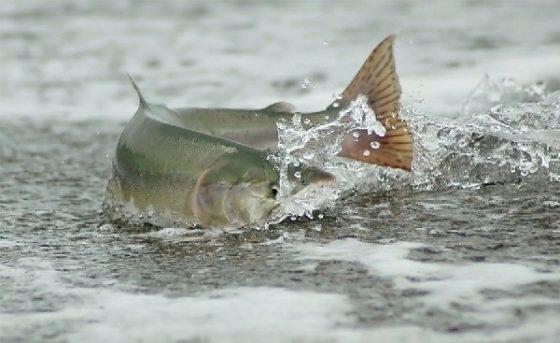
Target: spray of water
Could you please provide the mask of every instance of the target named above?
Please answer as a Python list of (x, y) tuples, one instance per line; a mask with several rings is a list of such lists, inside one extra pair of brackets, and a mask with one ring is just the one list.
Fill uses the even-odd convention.
[[(406, 173), (394, 170), (390, 170), (342, 158), (338, 156), (343, 139), (350, 132), (355, 129), (363, 129), (383, 137), (386, 131), (382, 124), (376, 118), (365, 97), (360, 96), (346, 108), (340, 110), (334, 120), (330, 120), (314, 125), (309, 121), (302, 121), (301, 114), (295, 114), (291, 121), (281, 121), (277, 123), (278, 133), (278, 148), (276, 154), (268, 157), (276, 163), (280, 176), (280, 190), (278, 198), (281, 204), (276, 217), (290, 216), (293, 218), (299, 216), (313, 217), (313, 211), (334, 205), (335, 201), (342, 196), (356, 189), (358, 185), (367, 185), (368, 190), (374, 187), (388, 189), (398, 180), (406, 177)], [(301, 173), (299, 169), (315, 167), (327, 172), (334, 176), (334, 182), (327, 185), (323, 184), (319, 186), (312, 184), (301, 190), (294, 192), (300, 184), (299, 180)], [(380, 146), (372, 145), (372, 149), (376, 149)]]
[[(419, 190), (442, 189), (452, 187), (466, 188), (503, 183), (521, 183), (557, 181), (560, 176), (559, 152), (560, 148), (560, 92), (545, 95), (541, 85), (522, 86), (509, 79), (501, 80), (492, 80), (486, 77), (473, 92), (463, 107), (464, 112), (460, 119), (435, 122), (412, 111), (407, 113), (417, 140), (417, 151), (414, 167), (414, 187)], [(465, 109), (477, 110), (469, 113)]]
[[(339, 148), (345, 135), (354, 128), (366, 129), (383, 137), (385, 128), (376, 119), (365, 98), (360, 97), (347, 108), (341, 109), (336, 119), (315, 125), (302, 121), (301, 114), (295, 114), (291, 121), (278, 122), (279, 152), (268, 157), (275, 161), (280, 173), (280, 198), (281, 206), (275, 218), (306, 216), (312, 218), (314, 210), (327, 208), (333, 205), (337, 199), (351, 192), (370, 193), (405, 187), (414, 191), (426, 191), (450, 188), (470, 188), (502, 183), (556, 181), (560, 179), (560, 91), (546, 95), (544, 85), (521, 86), (511, 79), (495, 80), (485, 77), (464, 104), (462, 114), (458, 119), (434, 121), (422, 114), (410, 109), (403, 110), (401, 114), (408, 122), (415, 138), (415, 157), (412, 173), (369, 165), (338, 157)], [(294, 194), (300, 172), (293, 169), (302, 166), (318, 167), (332, 174), (337, 181), (327, 186), (316, 187), (310, 186)]]

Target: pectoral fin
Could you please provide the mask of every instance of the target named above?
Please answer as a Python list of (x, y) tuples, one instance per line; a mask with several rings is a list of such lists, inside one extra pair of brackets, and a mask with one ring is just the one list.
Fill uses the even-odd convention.
[(351, 82), (342, 93), (339, 102), (347, 105), (361, 94), (367, 97), (369, 106), (373, 109), (377, 119), (386, 129), (385, 135), (381, 136), (374, 133), (368, 134), (367, 130), (357, 130), (348, 134), (344, 139), (340, 155), (364, 162), (408, 170), (411, 170), (413, 155), (413, 139), (406, 122), (399, 117), (401, 89), (396, 71), (393, 53), (394, 36), (390, 36), (385, 39), (373, 50)]

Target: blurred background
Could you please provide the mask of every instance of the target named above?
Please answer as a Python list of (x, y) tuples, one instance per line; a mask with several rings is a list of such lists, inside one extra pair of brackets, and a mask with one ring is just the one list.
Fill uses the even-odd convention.
[(271, 2), (249, 1), (52, 1), (31, 0), (27, 1), (3, 1), (0, 5), (1, 65), (0, 94), (2, 102), (1, 115), (8, 116), (83, 118), (110, 118), (127, 119), (135, 109), (136, 98), (124, 74), (129, 71), (138, 80), (148, 99), (173, 106), (261, 107), (278, 100), (292, 101), (303, 111), (323, 108), (344, 88), (373, 47), (388, 34), (397, 34), (396, 53), (397, 65), (403, 86), (405, 103), (424, 112), (451, 115), (459, 111), (468, 94), (484, 76), (515, 78), (521, 82), (543, 81), (558, 89), (560, 69), (560, 32), (557, 21), (560, 5), (557, 1), (324, 1), (285, 1)]

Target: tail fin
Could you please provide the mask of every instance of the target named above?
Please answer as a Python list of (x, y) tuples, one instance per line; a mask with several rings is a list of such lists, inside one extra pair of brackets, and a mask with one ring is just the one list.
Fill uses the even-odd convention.
[(128, 72), (127, 75), (130, 81), (138, 96), (140, 104), (140, 107), (144, 107), (148, 106), (148, 104), (144, 98), (139, 88), (133, 78)]
[(368, 134), (367, 130), (354, 130), (359, 133), (352, 132), (347, 135), (342, 143), (341, 156), (365, 162), (407, 170), (411, 170), (413, 155), (413, 139), (407, 124), (399, 116), (401, 90), (393, 56), (393, 48), (394, 36), (389, 36), (382, 41), (371, 53), (351, 82), (342, 93), (340, 102), (348, 104), (362, 93), (367, 97), (368, 103), (376, 115), (376, 119), (382, 123), (386, 130), (386, 134), (382, 136), (374, 134)]

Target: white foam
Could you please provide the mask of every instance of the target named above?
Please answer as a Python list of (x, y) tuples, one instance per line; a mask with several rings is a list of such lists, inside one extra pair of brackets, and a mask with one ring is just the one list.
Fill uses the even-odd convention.
[(11, 249), (13, 248), (21, 245), (19, 242), (6, 239), (0, 239), (0, 249)]
[(147, 236), (152, 237), (159, 238), (170, 237), (188, 235), (198, 234), (204, 232), (201, 230), (196, 230), (184, 228), (174, 228), (170, 227), (168, 228), (164, 228), (157, 231), (148, 233)]
[(432, 263), (416, 261), (407, 258), (410, 250), (422, 247), (421, 243), (399, 242), (383, 245), (366, 243), (353, 239), (333, 241), (326, 245), (308, 244), (294, 245), (290, 248), (301, 254), (301, 259), (310, 260), (340, 260), (361, 263), (368, 267), (370, 273), (392, 279), (399, 288), (413, 288), (425, 290), (431, 292), (425, 300), (436, 305), (444, 305), (459, 299), (472, 299), (478, 296), (478, 292), (485, 289), (506, 290), (522, 285), (541, 281), (554, 280), (560, 280), (560, 273), (542, 273), (523, 265), (507, 263), (477, 263), (464, 265), (444, 263)]
[[(158, 294), (141, 294), (121, 291), (109, 288), (80, 288), (70, 286), (61, 281), (60, 275), (49, 262), (34, 257), (16, 260), (14, 266), (0, 265), (0, 275), (3, 285), (22, 289), (27, 294), (40, 294), (42, 298), (55, 298), (63, 300), (54, 311), (0, 313), (0, 340), (15, 337), (22, 333), (34, 334), (56, 328), (60, 340), (87, 342), (109, 341), (114, 342), (199, 340), (213, 342), (240, 342), (255, 341), (278, 342), (296, 341), (300, 342), (354, 342), (377, 341), (416, 342), (419, 336), (432, 342), (446, 342), (451, 339), (461, 342), (493, 342), (497, 340), (530, 340), (551, 341), (559, 333), (553, 313), (543, 312), (514, 327), (509, 322), (503, 329), (489, 332), (467, 332), (461, 335), (438, 332), (431, 329), (398, 323), (382, 323), (378, 326), (360, 327), (352, 313), (355, 311), (349, 298), (339, 294), (266, 287), (243, 287), (204, 292), (194, 296), (168, 297)], [(322, 259), (339, 259), (366, 261), (372, 272), (383, 270), (383, 276), (418, 275), (424, 274), (406, 265), (406, 252), (420, 245), (400, 242), (377, 249), (371, 245), (348, 240), (321, 247), (306, 245), (292, 248), (305, 254), (305, 258)], [(490, 302), (490, 315), (506, 311), (512, 305), (506, 300)], [(550, 305), (550, 298), (518, 300), (518, 306), (535, 306)], [(395, 261), (401, 261), (401, 267), (379, 269), (379, 265), (390, 264)], [(359, 258), (365, 252), (367, 257)]]
[[(436, 263), (415, 261), (407, 257), (410, 250), (424, 246), (418, 243), (400, 242), (384, 245), (364, 243), (354, 239), (333, 241), (325, 246), (311, 243), (291, 246), (289, 248), (297, 253), (304, 260), (338, 260), (361, 263), (366, 266), (371, 274), (390, 279), (398, 289), (412, 289), (426, 291), (426, 295), (420, 297), (422, 306), (429, 308), (435, 308), (454, 312), (453, 307), (459, 305), (465, 309), (460, 315), (472, 316), (472, 322), (488, 321), (496, 325), (507, 325), (516, 319), (511, 309), (520, 305), (519, 299), (507, 298), (497, 301), (489, 300), (480, 292), (486, 290), (513, 291), (522, 286), (544, 281), (560, 281), (560, 272), (549, 273), (541, 272), (520, 264), (504, 263), (481, 263), (462, 264)], [(530, 305), (541, 303), (543, 299), (529, 297), (523, 300)], [(542, 332), (553, 333), (559, 329), (546, 320), (548, 327)], [(545, 299), (548, 305), (560, 305), (558, 299)], [(543, 328), (544, 324), (532, 322), (526, 325)], [(519, 330), (518, 333), (521, 337), (531, 331), (528, 327), (527, 331)]]
[(61, 282), (49, 263), (36, 259), (21, 259), (16, 267), (0, 266), (0, 277), (15, 285), (23, 285), (29, 290), (39, 290), (43, 293), (77, 299), (58, 311), (12, 314), (0, 313), (0, 339), (15, 330), (24, 331), (43, 326), (68, 324), (72, 332), (63, 337), (68, 340), (84, 342), (115, 341), (168, 341), (196, 339), (208, 339), (221, 342), (244, 342), (248, 339), (259, 341), (276, 342), (303, 340), (326, 339), (353, 320), (346, 315), (353, 309), (345, 295), (262, 287), (251, 288), (245, 287), (219, 290), (194, 296), (172, 298), (159, 295), (137, 294), (105, 289), (72, 288)]
[[(158, 295), (138, 295), (106, 292), (96, 300), (99, 310), (95, 311), (95, 307), (88, 306), (88, 318), (97, 322), (82, 328), (76, 333), (69, 336), (71, 340), (95, 342), (101, 340), (134, 340), (163, 341), (209, 337), (214, 341), (245, 341), (247, 337), (274, 342), (315, 338), (318, 332), (329, 332), (332, 327), (345, 322), (344, 312), (351, 309), (344, 296), (309, 292), (298, 292), (281, 289), (267, 288), (238, 288), (213, 292), (197, 297), (166, 298)], [(147, 309), (143, 311), (130, 311), (135, 308)]]

